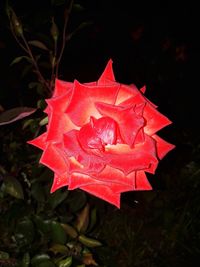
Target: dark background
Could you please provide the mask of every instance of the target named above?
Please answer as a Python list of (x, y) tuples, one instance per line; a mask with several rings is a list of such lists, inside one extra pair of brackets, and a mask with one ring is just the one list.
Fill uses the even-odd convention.
[[(172, 2), (157, 3), (153, 0), (149, 3), (132, 1), (76, 1), (86, 8), (81, 12), (74, 12), (71, 17), (70, 24), (70, 30), (75, 28), (81, 21), (92, 21), (91, 25), (78, 32), (67, 45), (62, 61), (62, 65), (59, 77), (71, 81), (75, 78), (83, 82), (94, 80), (98, 78), (109, 58), (113, 59), (113, 65), (117, 81), (125, 83), (134, 83), (139, 87), (145, 84), (147, 88), (147, 96), (160, 106), (160, 110), (166, 113), (176, 125), (187, 129), (191, 127), (197, 131), (198, 125), (196, 115), (198, 111), (198, 81), (198, 58), (199, 54), (198, 45), (198, 11), (194, 3)], [(1, 25), (0, 32), (1, 44), (0, 49), (1, 63), (1, 95), (5, 108), (16, 105), (19, 100), (28, 94), (26, 88), (22, 88), (25, 80), (19, 80), (19, 74), (15, 68), (10, 68), (9, 64), (15, 56), (23, 54), (10, 34), (4, 11), (4, 4), (2, 0), (1, 9)], [(53, 12), (58, 23), (62, 27), (62, 11), (59, 6), (52, 8), (49, 1), (11, 1), (17, 13), (28, 28), (27, 36), (39, 36), (38, 31), (48, 33), (49, 17)], [(9, 79), (12, 74), (13, 80)], [(13, 97), (9, 97), (11, 92)]]

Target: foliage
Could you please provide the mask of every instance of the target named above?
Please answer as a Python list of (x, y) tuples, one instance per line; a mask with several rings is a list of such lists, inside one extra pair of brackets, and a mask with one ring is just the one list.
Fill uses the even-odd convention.
[[(82, 191), (70, 192), (65, 189), (61, 189), (52, 194), (49, 193), (52, 180), (52, 173), (42, 166), (38, 167), (38, 155), (29, 149), (28, 145), (22, 145), (15, 137), (13, 140), (13, 133), (9, 132), (4, 140), (3, 154), (6, 160), (2, 162), (1, 169), (1, 179), (3, 179), (0, 192), (1, 203), (0, 201), (1, 216), (0, 220), (1, 236), (0, 255), (3, 260), (8, 260), (8, 267), (15, 258), (16, 266), (71, 266), (73, 261), (74, 266), (85, 262), (89, 258), (91, 263), (96, 264), (93, 258), (92, 252), (94, 248), (102, 244), (95, 239), (90, 237), (91, 232), (96, 222), (96, 217), (94, 216), (95, 208), (87, 203), (87, 197)], [(26, 161), (29, 157), (29, 162)], [(7, 170), (5, 169), (6, 164)]]
[[(28, 139), (42, 131), (47, 122), (47, 118), (42, 118), (39, 109), (45, 109), (44, 97), (50, 96), (53, 92), (55, 77), (58, 77), (59, 64), (62, 57), (66, 42), (70, 40), (71, 36), (81, 28), (83, 24), (79, 25), (77, 29), (67, 34), (66, 30), (72, 7), (76, 7), (71, 0), (67, 3), (63, 2), (58, 4), (63, 6), (64, 14), (63, 31), (60, 45), (59, 31), (53, 16), (49, 18), (51, 22), (49, 33), (49, 38), (50, 42), (44, 43), (40, 40), (33, 39), (29, 41), (26, 37), (26, 31), (25, 27), (11, 6), (7, 5), (6, 7), (10, 28), (15, 39), (25, 54), (21, 56), (17, 56), (11, 63), (11, 67), (23, 63), (22, 68), (24, 77), (31, 72), (35, 74), (32, 81), (29, 82), (28, 87), (35, 90), (40, 97), (37, 102), (37, 107), (38, 111), (35, 117), (26, 120), (17, 126), (20, 134), (14, 134), (15, 125), (3, 129), (3, 145), (2, 149), (4, 157), (0, 167), (2, 181), (0, 191), (0, 197), (1, 201), (0, 206), (1, 212), (0, 227), (3, 231), (0, 234), (1, 241), (0, 250), (0, 265), (13, 266), (21, 266), (25, 267), (32, 266), (48, 267), (55, 266), (63, 267), (76, 266), (97, 265), (94, 259), (93, 254), (94, 248), (103, 245), (92, 235), (92, 231), (96, 223), (96, 208), (89, 204), (86, 195), (81, 191), (70, 192), (66, 189), (57, 190), (54, 194), (49, 194), (52, 181), (52, 173), (42, 166), (38, 166), (38, 151), (33, 150), (25, 143), (24, 136)], [(7, 125), (31, 115), (36, 109), (24, 107), (18, 107), (6, 111), (2, 111), (0, 118), (0, 126)], [(48, 71), (41, 72), (41, 65), (46, 67)], [(57, 1), (53, 1), (51, 5), (58, 5)], [(34, 47), (39, 50), (34, 51)]]

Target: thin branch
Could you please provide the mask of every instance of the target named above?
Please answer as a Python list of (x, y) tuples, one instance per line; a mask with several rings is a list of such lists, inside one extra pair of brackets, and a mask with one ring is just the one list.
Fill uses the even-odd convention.
[(16, 41), (21, 48), (27, 53), (28, 53), (28, 51), (22, 44), (22, 42), (21, 44), (15, 33), (11, 24), (10, 22), (10, 25), (11, 31)]
[(39, 78), (39, 79), (47, 89), (47, 90), (51, 92), (51, 89), (48, 83), (43, 76), (40, 71), (37, 63), (28, 44), (28, 43), (25, 38), (23, 34), (21, 37), (24, 43), (27, 50), (27, 52), (29, 55), (35, 68), (37, 74)]
[(71, 12), (73, 5), (74, 0), (71, 0), (70, 3), (69, 7), (66, 11), (64, 25), (63, 30), (62, 41), (62, 45), (59, 57), (58, 58), (56, 65), (56, 77), (58, 77), (59, 65), (64, 51), (66, 43), (66, 32), (69, 19), (69, 16)]
[(54, 51), (53, 55), (52, 68), (51, 76), (50, 85), (51, 90), (53, 91), (54, 82), (55, 76), (56, 59), (57, 51), (57, 40), (54, 40)]
[[(39, 80), (47, 90), (49, 92), (51, 92), (51, 86), (41, 73), (37, 62), (33, 55), (32, 51), (23, 33), (23, 31), (22, 26), (17, 17), (14, 11), (12, 9), (12, 16), (10, 20), (10, 25), (11, 31), (15, 39), (18, 44), (29, 56), (35, 69), (37, 75)], [(16, 33), (17, 32), (20, 36), (19, 39)], [(14, 24), (14, 26), (13, 27), (12, 21)], [(16, 31), (16, 32), (15, 32), (15, 28), (14, 27), (16, 27)], [(22, 39), (23, 43), (21, 41)], [(10, 19), (10, 16), (9, 17)]]

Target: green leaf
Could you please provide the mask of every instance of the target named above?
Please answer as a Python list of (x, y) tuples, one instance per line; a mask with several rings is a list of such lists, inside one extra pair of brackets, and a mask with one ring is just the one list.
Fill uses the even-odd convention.
[(42, 99), (41, 99), (37, 101), (37, 107), (43, 110), (44, 109), (45, 109), (47, 105), (45, 101)]
[(10, 63), (10, 67), (11, 66), (18, 63), (24, 59), (28, 61), (29, 63), (33, 63), (32, 62), (31, 58), (30, 58), (26, 56), (20, 56), (18, 57), (17, 57)]
[(4, 188), (3, 188), (5, 192), (18, 199), (24, 199), (24, 196), (23, 189), (20, 183), (16, 178), (9, 176), (10, 177), (6, 177), (4, 181)]
[(48, 122), (48, 116), (46, 116), (46, 117), (42, 119), (39, 123), (40, 126), (43, 126), (47, 124)]
[(9, 259), (10, 258), (8, 253), (3, 251), (0, 251), (0, 259), (5, 260), (5, 259)]
[(91, 248), (100, 246), (102, 245), (101, 242), (98, 241), (98, 240), (91, 238), (89, 238), (84, 235), (80, 235), (78, 238), (79, 241), (84, 245), (88, 247), (92, 247)]
[(32, 258), (31, 263), (32, 265), (36, 265), (42, 262), (50, 259), (49, 255), (47, 254), (39, 254), (37, 255), (36, 255)]
[(28, 252), (27, 252), (23, 255), (22, 262), (22, 267), (28, 267), (30, 263), (30, 256)]
[(81, 232), (84, 233), (86, 230), (88, 226), (89, 220), (89, 206), (87, 203), (86, 205), (83, 209), (79, 214), (77, 217), (77, 220), (75, 224), (76, 228), (79, 231), (77, 232)]
[(63, 191), (62, 190), (61, 188), (60, 190), (58, 190), (55, 192), (51, 194), (50, 194), (49, 198), (49, 202), (52, 208), (53, 209), (54, 209), (60, 204), (67, 198), (69, 192), (67, 190)]
[(34, 221), (39, 231), (44, 234), (48, 234), (49, 235), (51, 231), (51, 221), (49, 220), (43, 220), (40, 216), (36, 215), (34, 217)]
[(61, 225), (65, 231), (67, 235), (68, 235), (73, 238), (76, 238), (78, 235), (77, 231), (70, 225), (68, 224), (61, 224)]
[(55, 221), (54, 220), (51, 224), (51, 236), (54, 243), (63, 244), (65, 244), (67, 240), (67, 237), (65, 232), (63, 228), (60, 223), (59, 223)]
[(36, 121), (33, 119), (29, 119), (25, 121), (22, 128), (23, 130), (29, 126)]
[(58, 263), (58, 267), (70, 267), (72, 263), (72, 257), (67, 257), (66, 259), (62, 260)]
[(15, 237), (19, 244), (22, 245), (26, 245), (32, 243), (33, 240), (35, 235), (35, 231), (34, 226), (32, 222), (29, 218), (27, 218), (18, 222), (16, 228), (15, 233)]
[(85, 254), (83, 251), (83, 260), (82, 258), (83, 263), (85, 263), (87, 265), (98, 266), (98, 265), (93, 258), (93, 257), (92, 253), (88, 252), (89, 253), (85, 252)]
[(35, 108), (25, 107), (18, 107), (16, 108), (15, 108), (5, 111), (0, 114), (0, 126), (3, 125), (9, 124), (14, 122), (18, 120), (20, 120), (30, 115), (36, 111), (36, 109)]
[(82, 22), (78, 27), (76, 30), (80, 30), (84, 29), (84, 28), (89, 26), (93, 24), (93, 22), (91, 21), (84, 21), (86, 22)]
[(60, 244), (56, 244), (52, 245), (49, 249), (51, 251), (55, 254), (61, 253), (60, 254), (66, 255), (70, 252), (69, 251), (68, 247), (65, 246)]
[(40, 183), (34, 183), (31, 187), (31, 194), (35, 199), (36, 200), (39, 202), (44, 202), (45, 200), (45, 193), (43, 187)]
[(48, 260), (49, 261), (45, 261), (34, 267), (56, 267), (56, 266), (52, 261)]
[(73, 4), (73, 9), (76, 11), (80, 12), (85, 10), (85, 9), (82, 5), (78, 4)]
[(72, 192), (70, 192), (68, 197), (66, 201), (68, 203), (70, 211), (75, 213), (81, 209), (85, 206), (87, 200), (85, 192), (84, 192), (81, 190), (75, 190)]
[(33, 40), (28, 42), (29, 44), (41, 49), (48, 51), (49, 51), (49, 50), (45, 44), (38, 40)]
[(28, 85), (29, 88), (32, 89), (38, 86), (38, 84), (41, 84), (37, 82), (30, 82)]
[(55, 264), (51, 261), (50, 260), (50, 256), (47, 254), (40, 254), (36, 255), (32, 258), (31, 263), (32, 266), (35, 267), (55, 267)]
[(96, 208), (93, 208), (90, 215), (90, 221), (89, 226), (87, 230), (90, 231), (92, 230), (96, 223), (97, 219), (97, 213)]

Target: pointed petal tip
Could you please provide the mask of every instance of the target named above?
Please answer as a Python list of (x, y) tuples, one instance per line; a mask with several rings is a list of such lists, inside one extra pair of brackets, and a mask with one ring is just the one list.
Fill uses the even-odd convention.
[(50, 191), (51, 194), (55, 192), (57, 190), (54, 186), (53, 184)]
[(146, 90), (146, 85), (145, 85), (139, 90), (144, 94), (145, 94)]
[(112, 59), (109, 59), (109, 60), (103, 72), (98, 81), (98, 85), (108, 84), (110, 82), (115, 82), (115, 78), (112, 65), (113, 63)]
[(157, 153), (158, 157), (160, 160), (164, 158), (166, 155), (167, 154), (176, 147), (175, 145), (168, 142), (163, 139), (157, 135), (156, 134), (152, 136), (156, 141), (157, 149)]
[(140, 191), (148, 191), (152, 190), (152, 187), (148, 180), (146, 175), (144, 171), (137, 171), (136, 176), (136, 183), (135, 187), (136, 186), (135, 190)]
[(50, 193), (54, 193), (54, 192), (62, 187), (68, 186), (68, 180), (67, 175), (63, 174), (65, 175), (60, 175), (54, 174), (54, 177), (50, 192)]
[(40, 135), (34, 139), (32, 140), (28, 140), (27, 143), (37, 147), (42, 150), (44, 150), (46, 145), (46, 138), (47, 134), (46, 132)]
[(30, 140), (25, 143), (29, 144), (33, 146), (37, 146), (38, 148), (37, 142), (36, 141), (38, 140), (32, 139), (34, 140)]
[[(119, 201), (115, 203), (111, 203), (114, 205), (119, 209), (120, 209), (121, 205), (120, 199), (119, 197)], [(120, 196), (121, 196), (121, 195), (120, 194)]]

